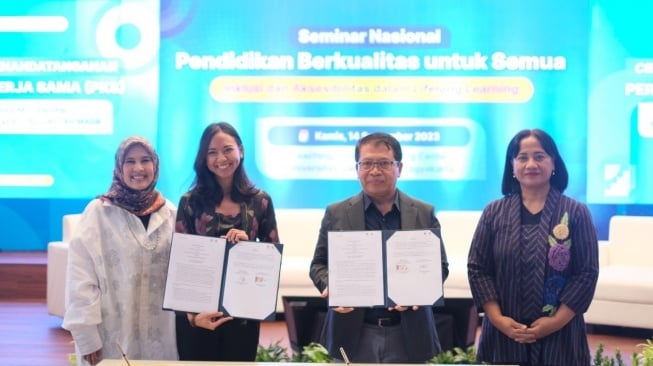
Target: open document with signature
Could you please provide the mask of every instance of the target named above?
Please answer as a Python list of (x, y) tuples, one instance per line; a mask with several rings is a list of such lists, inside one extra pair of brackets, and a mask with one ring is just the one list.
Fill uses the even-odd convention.
[(408, 306), (416, 305), (429, 306), (441, 303), (443, 296), (440, 238), (436, 234), (436, 230), (408, 230), (404, 231), (384, 230), (382, 231), (334, 231), (328, 233), (329, 306), (364, 307), (393, 306), (397, 305)]
[(191, 312), (213, 311), (218, 310), (223, 311), (225, 315), (241, 318), (261, 320), (273, 320), (275, 315), (283, 246), (279, 244), (249, 241), (242, 241), (236, 244), (227, 241), (223, 238), (175, 233), (173, 235), (163, 305), (163, 309)]

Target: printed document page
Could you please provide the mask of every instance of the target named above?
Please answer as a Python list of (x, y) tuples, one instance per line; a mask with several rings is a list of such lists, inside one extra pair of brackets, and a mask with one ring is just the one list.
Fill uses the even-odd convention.
[(186, 234), (174, 233), (172, 239), (171, 251), (164, 297), (163, 308), (181, 311), (191, 312), (214, 311), (218, 310), (226, 242), (225, 238), (219, 238)]
[(382, 231), (340, 231), (328, 233), (328, 257), (329, 277), (328, 292), (329, 306), (361, 307), (380, 306), (385, 304), (382, 244)]
[(222, 306), (228, 315), (236, 317), (263, 320), (270, 316), (275, 314), (281, 264), (282, 254), (275, 244), (249, 241), (241, 241), (228, 250), (227, 262), (225, 274)]
[(386, 253), (388, 298), (396, 305), (408, 306), (415, 305), (431, 306), (443, 296), (440, 239), (430, 230), (410, 230), (406, 231), (395, 231), (386, 241)]

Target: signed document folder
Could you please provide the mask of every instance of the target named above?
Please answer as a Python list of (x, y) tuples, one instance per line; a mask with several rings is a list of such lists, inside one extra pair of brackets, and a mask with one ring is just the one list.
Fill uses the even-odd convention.
[(281, 265), (283, 245), (263, 242), (243, 241), (235, 244), (220, 238), (178, 233), (173, 233), (163, 305), (163, 309), (191, 312), (214, 311), (218, 310), (224, 312), (226, 316), (259, 320), (274, 320), (275, 315)]
[(364, 307), (413, 306), (411, 305), (430, 306), (442, 304), (443, 296), (441, 256), (439, 230), (417, 230), (395, 231), (391, 230), (375, 231), (336, 231), (328, 233), (329, 301), (329, 306)]

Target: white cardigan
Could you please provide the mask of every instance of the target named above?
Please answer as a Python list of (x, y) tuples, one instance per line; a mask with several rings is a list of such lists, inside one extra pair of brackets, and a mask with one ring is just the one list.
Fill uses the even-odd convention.
[(116, 342), (120, 343), (129, 359), (145, 359), (174, 360), (178, 358), (175, 335), (174, 312), (162, 310), (162, 306), (171, 240), (176, 218), (176, 207), (168, 200), (161, 209), (151, 215), (147, 230), (138, 217), (117, 206), (94, 199), (86, 207), (71, 241), (68, 259), (66, 306), (63, 327), (71, 332), (77, 353), (78, 365), (86, 364), (80, 355), (88, 354), (102, 348), (102, 358), (121, 359), (121, 354)]

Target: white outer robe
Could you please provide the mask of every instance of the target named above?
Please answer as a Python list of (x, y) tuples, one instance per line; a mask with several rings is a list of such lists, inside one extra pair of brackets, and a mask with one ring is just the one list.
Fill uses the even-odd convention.
[(147, 230), (138, 217), (117, 206), (94, 199), (86, 207), (71, 241), (68, 256), (68, 266), (66, 292), (66, 308), (63, 327), (71, 332), (74, 341), (79, 365), (87, 364), (81, 357), (102, 348), (102, 359), (121, 359), (121, 354), (116, 343), (118, 341), (129, 359), (177, 360), (178, 356), (175, 335), (174, 312), (162, 310), (163, 298), (169, 257), (171, 238), (174, 229), (176, 214), (176, 207), (168, 199), (162, 208), (151, 214)]

